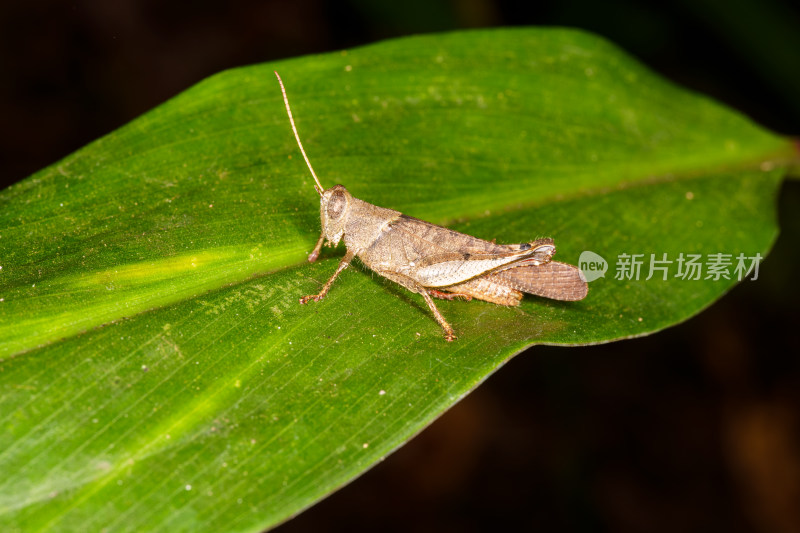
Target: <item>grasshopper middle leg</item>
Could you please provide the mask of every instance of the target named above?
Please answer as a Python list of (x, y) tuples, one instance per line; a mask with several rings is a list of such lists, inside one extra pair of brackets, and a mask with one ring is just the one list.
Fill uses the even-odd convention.
[(440, 293), (434, 289), (427, 289), (411, 278), (395, 272), (383, 271), (376, 271), (381, 275), (403, 286), (411, 291), (422, 295), (424, 299), (434, 316), (436, 320), (443, 330), (445, 335), (445, 339), (449, 342), (455, 340), (456, 337), (453, 329), (440, 312), (431, 297), (431, 292)]
[(451, 342), (456, 339), (453, 328), (449, 324), (443, 317), (434, 303), (433, 300), (427, 290), (422, 286), (420, 293), (423, 297), (433, 313), (435, 318), (444, 331), (446, 341)]

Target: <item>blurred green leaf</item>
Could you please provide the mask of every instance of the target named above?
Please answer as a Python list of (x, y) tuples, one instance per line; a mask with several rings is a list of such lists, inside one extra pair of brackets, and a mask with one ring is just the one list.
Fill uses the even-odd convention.
[[(352, 479), (413, 436), (521, 349), (536, 344), (587, 344), (647, 334), (680, 322), (708, 306), (736, 283), (736, 255), (765, 256), (776, 236), (775, 194), (787, 167), (798, 159), (793, 145), (706, 98), (674, 87), (598, 37), (570, 30), (518, 29), (444, 34), (400, 39), (354, 50), (232, 70), (210, 78), (140, 118), (0, 194), (0, 524), (3, 530), (258, 531), (285, 520)], [(358, 198), (488, 239), (516, 243), (547, 235), (556, 239), (559, 260), (576, 263), (582, 250), (592, 250), (610, 262), (606, 277), (593, 282), (586, 300), (568, 304), (527, 297), (518, 309), (480, 302), (440, 302), (460, 339), (447, 344), (421, 298), (356, 267), (344, 272), (324, 301), (300, 307), (298, 297), (315, 292), (334, 270), (342, 250), (328, 251), (316, 265), (304, 261), (319, 233), (318, 200), (286, 119), (274, 69), (282, 73), (305, 146), (325, 187), (341, 181)], [(672, 262), (667, 281), (657, 271), (648, 282), (650, 253), (676, 261), (680, 254), (731, 254), (730, 279), (682, 280)], [(614, 280), (619, 254), (644, 254), (641, 280)]]

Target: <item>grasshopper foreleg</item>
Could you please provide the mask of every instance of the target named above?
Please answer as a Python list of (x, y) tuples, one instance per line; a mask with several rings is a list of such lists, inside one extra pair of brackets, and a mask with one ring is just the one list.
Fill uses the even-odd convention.
[[(311, 300), (318, 301), (325, 297), (333, 283), (340, 273), (347, 267), (355, 255), (349, 251), (348, 251), (338, 265), (337, 269), (331, 277), (325, 284), (319, 294), (306, 296), (300, 299), (300, 304), (304, 304)], [(319, 242), (323, 242), (321, 238)]]
[(315, 247), (308, 257), (308, 262), (315, 262), (319, 255), (322, 247), (325, 240), (325, 233), (323, 232), (320, 237)]

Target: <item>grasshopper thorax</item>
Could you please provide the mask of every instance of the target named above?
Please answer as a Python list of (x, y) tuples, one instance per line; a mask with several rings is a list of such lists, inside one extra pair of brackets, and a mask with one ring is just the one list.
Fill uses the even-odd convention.
[(328, 241), (335, 247), (341, 239), (344, 233), (347, 216), (352, 197), (345, 187), (338, 184), (328, 189), (323, 191), (320, 201), (320, 206), (321, 224), (325, 235)]

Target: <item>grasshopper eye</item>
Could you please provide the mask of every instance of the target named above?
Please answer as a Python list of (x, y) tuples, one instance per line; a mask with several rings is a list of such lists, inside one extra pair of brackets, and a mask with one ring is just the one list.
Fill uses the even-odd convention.
[(335, 190), (331, 195), (330, 199), (329, 199), (327, 208), (329, 219), (335, 220), (340, 218), (344, 212), (347, 204), (346, 194), (341, 190)]

